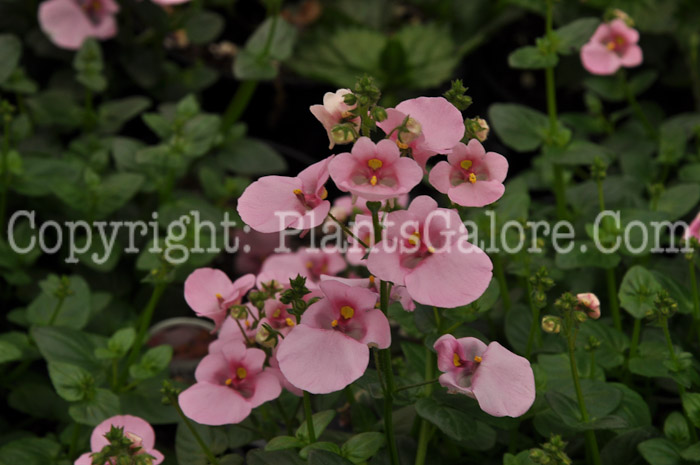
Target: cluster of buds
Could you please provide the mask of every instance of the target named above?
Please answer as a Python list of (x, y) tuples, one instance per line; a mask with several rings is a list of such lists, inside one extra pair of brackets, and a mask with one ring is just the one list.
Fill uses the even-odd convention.
[(667, 290), (663, 289), (658, 291), (654, 300), (654, 305), (652, 309), (648, 310), (645, 316), (650, 323), (660, 323), (663, 319), (664, 321), (677, 312), (678, 306), (676, 301), (672, 298), (670, 296)]
[(535, 448), (530, 451), (529, 457), (533, 462), (544, 465), (571, 465), (572, 461), (571, 460), (564, 450), (568, 442), (563, 441), (559, 435), (552, 435), (549, 442), (542, 444), (542, 448)]
[(533, 275), (529, 277), (529, 281), (531, 285), (531, 297), (534, 305), (541, 309), (547, 306), (547, 293), (554, 285), (554, 281), (550, 278), (546, 268), (544, 266)]
[(476, 139), (480, 142), (484, 142), (487, 138), (489, 133), (490, 128), (487, 121), (480, 117), (470, 118), (465, 120), (465, 136), (463, 140), (467, 141), (471, 139)]
[(607, 164), (599, 157), (595, 157), (594, 161), (590, 168), (591, 177), (595, 180), (602, 180), (606, 178), (607, 172)]
[(124, 432), (124, 428), (112, 426), (109, 432), (105, 434), (105, 438), (110, 442), (101, 451), (92, 454), (92, 463), (101, 464), (107, 463), (118, 465), (152, 465), (155, 458), (151, 455), (146, 453), (142, 445), (142, 438), (139, 437), (132, 433)]

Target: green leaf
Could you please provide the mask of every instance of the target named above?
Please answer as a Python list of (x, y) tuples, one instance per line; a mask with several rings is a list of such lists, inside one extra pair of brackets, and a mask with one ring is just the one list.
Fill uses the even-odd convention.
[(0, 363), (5, 363), (22, 359), (22, 353), (21, 349), (11, 342), (6, 340), (0, 340)]
[(106, 389), (98, 388), (95, 392), (94, 397), (81, 401), (70, 406), (69, 411), (71, 418), (79, 423), (91, 426), (95, 426), (106, 419), (121, 413), (119, 398), (112, 392)]
[(108, 101), (99, 106), (97, 117), (99, 132), (110, 134), (117, 133), (126, 122), (137, 116), (151, 106), (151, 102), (148, 98), (140, 96), (134, 96), (116, 100)]
[(248, 175), (255, 175), (281, 173), (287, 170), (287, 165), (283, 157), (282, 157), (266, 143), (253, 138), (243, 138), (235, 141), (227, 145), (222, 151), (218, 153), (217, 158), (222, 166), (232, 171), (237, 174)]
[(517, 49), (509, 54), (508, 59), (508, 63), (511, 68), (520, 69), (541, 69), (556, 66), (558, 62), (558, 56), (554, 53), (544, 53), (539, 47), (533, 46), (525, 46)]
[(89, 89), (95, 92), (101, 92), (105, 90), (107, 86), (107, 81), (102, 73), (103, 69), (103, 60), (101, 48), (98, 42), (93, 38), (89, 38), (84, 41), (74, 58), (73, 66), (77, 73), (76, 78), (79, 82)]
[(555, 260), (556, 265), (563, 270), (571, 270), (586, 267), (601, 268), (606, 269), (615, 268), (620, 262), (620, 256), (615, 253), (605, 253), (597, 248), (593, 242), (589, 241), (573, 241), (573, 248), (567, 253), (557, 253)]
[(658, 433), (655, 428), (650, 427), (634, 429), (616, 436), (609, 440), (605, 445), (601, 451), (601, 455), (602, 463), (606, 465), (629, 464), (633, 463), (637, 464), (641, 463), (640, 457), (637, 448), (638, 444), (657, 435)]
[(265, 447), (265, 451), (271, 451), (289, 449), (295, 448), (298, 449), (304, 447), (305, 443), (295, 437), (289, 436), (279, 436), (270, 440)]
[(98, 359), (119, 359), (126, 355), (126, 354), (131, 347), (136, 337), (136, 331), (130, 327), (119, 329), (109, 340), (106, 349), (102, 348), (97, 348), (95, 353)]
[[(179, 423), (177, 429), (175, 437), (175, 450), (178, 464), (183, 465), (208, 465), (210, 463), (192, 433), (186, 425)], [(228, 441), (225, 428), (206, 426), (191, 422), (192, 425), (213, 454), (218, 455), (224, 452), (228, 447)]]
[(42, 288), (41, 294), (31, 302), (27, 309), (27, 318), (32, 324), (41, 325), (48, 325), (55, 312), (56, 316), (52, 326), (63, 326), (81, 330), (87, 323), (90, 315), (90, 290), (84, 279), (78, 275), (72, 275), (68, 277), (69, 285), (68, 295), (61, 299), (54, 294), (61, 284), (59, 276), (52, 274), (40, 284)]
[(415, 406), (417, 414), (422, 418), (437, 426), (443, 433), (458, 441), (467, 441), (475, 431), (476, 427), (472, 418), (467, 413), (443, 404), (432, 398), (423, 398), (418, 401)]
[[(299, 451), (299, 456), (303, 459), (307, 459), (310, 453), (316, 451), (322, 451), (330, 453), (334, 457), (342, 458), (340, 455), (340, 447), (336, 444), (331, 442), (323, 441), (317, 441), (306, 446)], [(344, 459), (342, 459), (344, 464), (348, 462)]]
[(327, 450), (319, 449), (315, 449), (310, 451), (309, 450), (308, 461), (308, 465), (349, 465), (353, 463), (335, 453)]
[(305, 465), (307, 462), (301, 459), (296, 451), (287, 450), (266, 452), (260, 449), (253, 449), (246, 455), (246, 465)]
[(233, 66), (234, 76), (239, 80), (252, 80), (259, 81), (272, 80), (277, 76), (278, 70), (272, 59), (266, 56), (258, 56), (246, 50), (242, 50), (237, 55)]
[(70, 402), (79, 401), (93, 396), (95, 388), (95, 381), (92, 375), (81, 367), (65, 363), (56, 362), (47, 364), (50, 378), (57, 393), (64, 399)]
[(646, 400), (640, 394), (621, 383), (607, 383), (613, 386), (623, 393), (621, 404), (610, 414), (622, 419), (627, 425), (627, 429), (631, 430), (635, 428), (643, 428), (650, 427), (652, 423), (650, 410)]
[(342, 455), (355, 464), (360, 464), (367, 461), (377, 453), (380, 448), (384, 445), (385, 439), (384, 434), (377, 432), (366, 432), (355, 435), (343, 444), (341, 449)]
[(83, 332), (68, 328), (58, 327), (33, 327), (31, 330), (32, 337), (36, 343), (41, 354), (47, 362), (61, 362), (76, 365), (91, 373), (99, 372), (102, 368), (102, 364), (94, 357), (94, 350), (96, 346), (96, 340), (101, 339), (92, 337)]
[(657, 292), (661, 290), (661, 286), (657, 282), (652, 273), (641, 266), (637, 265), (629, 269), (623, 278), (618, 295), (622, 307), (635, 318), (639, 319), (644, 318), (647, 312), (653, 309), (653, 303)]
[(384, 47), (388, 47), (390, 43), (398, 43), (401, 47), (405, 61), (405, 70), (400, 78), (394, 74), (387, 73), (383, 79), (387, 81), (387, 85), (404, 85), (409, 88), (420, 89), (439, 86), (451, 78), (461, 57), (456, 47), (449, 30), (434, 23), (427, 24), (408, 24), (401, 28)]
[(184, 26), (188, 40), (194, 44), (205, 44), (214, 40), (220, 35), (223, 30), (225, 25), (225, 21), (223, 17), (217, 13), (211, 11), (201, 10), (187, 16)]
[(54, 463), (61, 451), (61, 445), (52, 439), (44, 438), (25, 437), (7, 443), (0, 447), (0, 465), (44, 465)]
[(684, 393), (682, 396), (682, 402), (683, 408), (688, 418), (696, 427), (700, 427), (700, 393)]
[(60, 90), (48, 90), (40, 93), (27, 99), (27, 103), (34, 122), (40, 126), (44, 126), (55, 125), (64, 128), (75, 128), (80, 126), (83, 122), (84, 111), (82, 107), (77, 105), (73, 97), (69, 92)]
[(690, 433), (687, 422), (682, 413), (675, 411), (668, 415), (664, 423), (664, 435), (669, 439), (678, 444), (687, 444), (690, 440)]
[(16, 36), (9, 34), (0, 34), (0, 84), (6, 81), (12, 74), (17, 67), (22, 53), (22, 43)]
[[(320, 437), (323, 432), (333, 419), (336, 413), (334, 410), (326, 410), (313, 414), (312, 419), (315, 434), (317, 438)], [(307, 444), (311, 441), (308, 435), (308, 429), (305, 420), (299, 427), (296, 432), (295, 435), (299, 440)]]
[(599, 18), (594, 18), (580, 18), (568, 24), (557, 29), (555, 32), (558, 39), (557, 46), (558, 53), (564, 54), (568, 54), (581, 48), (591, 37), (598, 26), (601, 22)]
[(681, 465), (681, 459), (678, 447), (669, 440), (661, 438), (654, 438), (640, 443), (637, 447), (639, 452), (650, 465)]
[(679, 453), (684, 460), (695, 462), (700, 462), (700, 442), (696, 442), (696, 443), (688, 447)]
[[(278, 16), (276, 19), (271, 17), (266, 19), (249, 38), (245, 45), (245, 50), (255, 56), (259, 56), (265, 52), (265, 47), (269, 39), (269, 48), (267, 52), (267, 57), (277, 60), (285, 60), (291, 56), (297, 36), (297, 29), (285, 20), (282, 16)], [(275, 23), (274, 35), (270, 41), (269, 38), (273, 22)]]
[(548, 131), (549, 125), (549, 121), (546, 115), (523, 105), (511, 104), (493, 104), (489, 109), (489, 121), (494, 130), (503, 143), (509, 147), (521, 152), (531, 151), (536, 149), (542, 144)]
[(94, 219), (103, 219), (125, 205), (140, 189), (144, 181), (143, 175), (132, 173), (115, 173), (103, 179), (100, 184), (96, 192), (96, 207), (94, 213)]
[(138, 364), (133, 365), (129, 368), (129, 372), (132, 378), (139, 380), (151, 378), (167, 368), (172, 357), (173, 349), (171, 345), (161, 345), (150, 349), (142, 356)]
[(696, 207), (700, 200), (700, 186), (696, 182), (691, 184), (680, 184), (672, 187), (664, 191), (660, 196), (658, 200), (657, 207), (658, 211), (665, 212), (670, 215), (669, 220), (674, 221), (684, 216)]

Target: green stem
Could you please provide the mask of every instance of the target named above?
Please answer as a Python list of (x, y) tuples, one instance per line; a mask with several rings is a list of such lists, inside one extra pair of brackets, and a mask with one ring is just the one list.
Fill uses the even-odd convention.
[(600, 212), (602, 212), (606, 210), (605, 203), (603, 187), (602, 180), (599, 176), (596, 180), (597, 191), (598, 195), (599, 206)]
[(48, 323), (49, 326), (53, 326), (62, 308), (65, 299), (65, 295), (61, 295), (53, 311)]
[[(415, 465), (424, 465), (427, 453), (429, 442), (433, 432), (433, 426), (426, 420), (422, 418), (419, 432), (419, 436), (416, 456)], [(435, 356), (431, 350), (426, 348), (425, 378), (428, 380), (432, 380), (435, 376)], [(430, 381), (426, 389), (426, 395), (428, 396), (432, 393), (433, 381)]]
[(525, 356), (529, 361), (531, 355), (535, 340), (535, 338), (538, 333), (540, 314), (540, 310), (534, 303), (532, 296), (533, 289), (528, 276), (526, 279), (527, 285), (528, 300), (530, 307), (532, 315), (532, 319), (529, 332), (528, 337), (525, 354)]
[(629, 358), (636, 356), (637, 349), (639, 342), (641, 330), (641, 319), (634, 318), (634, 325), (633, 330), (632, 337), (629, 350)]
[(191, 421), (187, 418), (179, 405), (177, 397), (170, 397), (170, 400), (175, 408), (178, 414), (184, 423), (190, 431), (203, 452), (206, 456), (209, 461), (212, 465), (219, 465), (219, 462), (215, 455), (212, 452), (199, 434), (194, 427)]
[(240, 330), (240, 331), (244, 338), (248, 346), (252, 346), (253, 345), (245, 331), (242, 326), (239, 319), (237, 318), (233, 318), (236, 322)]
[(691, 256), (691, 260), (688, 260), (689, 268), (689, 272), (691, 283), (691, 287), (693, 299), (693, 312), (694, 324), (699, 331), (698, 336), (698, 341), (700, 341), (700, 294), (698, 288), (694, 262)]
[(153, 316), (154, 311), (167, 286), (167, 283), (158, 283), (154, 288), (150, 299), (143, 311), (141, 315), (139, 328), (133, 345), (127, 358), (127, 362), (123, 367), (119, 381), (119, 386), (125, 383), (129, 367), (135, 362), (145, 342), (145, 338)]
[[(572, 334), (572, 325), (571, 316), (567, 315), (566, 334), (570, 363), (571, 372), (573, 380), (578, 403), (583, 424), (589, 422), (589, 416), (587, 411), (576, 364), (575, 353), (575, 334)], [(593, 430), (587, 430), (585, 433), (585, 440), (593, 465), (601, 465), (600, 455), (595, 434)]]
[(501, 254), (496, 254), (493, 258), (494, 273), (499, 284), (499, 288), (501, 297), (503, 304), (504, 310), (507, 314), (511, 307), (511, 301), (508, 288), (507, 281), (504, 271)]
[(595, 349), (590, 350), (590, 357), (589, 378), (593, 379), (595, 375)]
[(76, 422), (73, 426), (73, 432), (71, 436), (71, 440), (69, 446), (68, 456), (71, 460), (75, 458), (76, 454), (77, 444), (81, 427), (81, 424)]
[(369, 245), (367, 244), (353, 233), (344, 223), (340, 221), (333, 215), (329, 211), (328, 216), (330, 218), (340, 226), (341, 230), (345, 232), (349, 236), (354, 238), (360, 245), (366, 249), (369, 249)]
[(644, 127), (649, 137), (653, 139), (658, 139), (658, 135), (656, 130), (652, 124), (651, 124), (646, 115), (637, 101), (635, 96), (630, 86), (625, 73), (623, 69), (620, 74), (623, 84), (625, 95), (629, 104), (633, 111)]
[(314, 429), (310, 395), (307, 391), (303, 391), (303, 402), (306, 421), (307, 429), (307, 435), (308, 433), (310, 443), (316, 442), (316, 437)]
[(399, 387), (395, 389), (394, 393), (399, 392), (405, 390), (412, 389), (429, 385), (433, 384), (439, 381), (439, 380), (440, 379), (437, 378), (422, 382), (404, 386)]
[(609, 304), (615, 328), (619, 331), (622, 331), (621, 318), (618, 299), (618, 293), (614, 268), (608, 268), (606, 271), (606, 277), (609, 300)]

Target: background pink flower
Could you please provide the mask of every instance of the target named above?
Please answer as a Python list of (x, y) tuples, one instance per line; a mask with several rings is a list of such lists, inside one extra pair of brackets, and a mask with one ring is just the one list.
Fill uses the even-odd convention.
[(245, 294), (255, 286), (255, 276), (251, 274), (242, 276), (233, 283), (224, 272), (211, 268), (200, 268), (191, 273), (186, 280), (184, 293), (185, 299), (198, 316), (209, 318), (215, 322), (216, 330), (220, 328), (226, 317), (231, 306), (240, 304)]
[(486, 152), (480, 142), (472, 138), (467, 145), (460, 143), (456, 145), (448, 156), (448, 161), (440, 161), (430, 172), (429, 179), (431, 184), (440, 192), (448, 195), (451, 201), (459, 205), (471, 207), (481, 207), (493, 203), (503, 195), (505, 188), (503, 184), (508, 170), (508, 161), (501, 155), (494, 152)]
[(392, 282), (396, 285), (405, 285), (408, 293), (415, 301), (427, 305), (450, 308), (469, 304), (481, 296), (490, 283), (492, 275), (492, 262), (481, 249), (467, 242), (467, 231), (455, 210), (438, 208), (436, 201), (427, 196), (418, 196), (409, 206), (408, 210), (388, 213), (386, 221), (387, 226), (382, 241), (374, 246), (367, 260), (367, 265), (370, 272), (380, 279)]
[(67, 49), (76, 50), (80, 48), (85, 39), (92, 37), (100, 40), (104, 40), (114, 37), (117, 33), (117, 26), (116, 15), (119, 10), (118, 4), (113, 0), (46, 0), (39, 6), (38, 17), (41, 28), (53, 43), (59, 47)]
[(441, 336), (435, 343), (434, 347), (438, 355), (438, 367), (443, 373), (439, 379), (441, 385), (448, 388), (448, 392), (464, 394), (477, 400), (481, 409), (493, 416), (504, 416), (519, 417), (529, 410), (535, 399), (535, 390), (534, 375), (530, 364), (526, 359), (507, 350), (497, 342), (491, 342), (488, 346), (478, 339), (471, 337), (456, 339), (451, 334)]
[(695, 218), (690, 224), (684, 233), (683, 239), (687, 241), (692, 237), (693, 237), (700, 241), (700, 213), (699, 212)]
[(628, 26), (622, 19), (614, 19), (613, 21), (599, 25), (591, 38), (581, 49), (581, 58), (584, 68), (592, 74), (603, 75), (613, 74), (621, 67), (634, 67), (640, 65), (643, 59), (643, 52), (637, 43), (639, 39), (638, 31)]
[(298, 388), (316, 394), (323, 394), (337, 391), (352, 383), (364, 374), (369, 362), (369, 345), (386, 348), (391, 344), (391, 334), (388, 320), (381, 310), (375, 308), (378, 296), (372, 291), (349, 286), (337, 281), (324, 281), (319, 285), (325, 297), (308, 308), (303, 315), (299, 324), (280, 342), (277, 354), (280, 370), (289, 382)]
[[(164, 456), (158, 451), (154, 449), (155, 443), (155, 434), (153, 429), (149, 423), (139, 417), (128, 415), (119, 415), (106, 419), (94, 428), (90, 440), (92, 453), (101, 451), (105, 446), (109, 445), (109, 441), (104, 436), (109, 432), (112, 426), (117, 427), (123, 427), (125, 436), (133, 438), (134, 445), (142, 447), (144, 452), (154, 457), (153, 464), (158, 465), (164, 460)], [(84, 453), (74, 463), (77, 465), (92, 465), (91, 453)]]
[(350, 106), (344, 103), (344, 95), (351, 93), (351, 89), (340, 89), (335, 92), (327, 92), (324, 96), (322, 105), (314, 105), (309, 108), (311, 112), (323, 125), (327, 133), (329, 140), (329, 149), (332, 149), (336, 143), (332, 134), (332, 131), (335, 126), (346, 120), (358, 127), (360, 121), (359, 117), (352, 119), (348, 119), (352, 116), (348, 112), (356, 107), (356, 105)]
[(300, 229), (308, 229), (320, 225), (325, 219), (330, 209), (330, 202), (326, 200), (327, 192), (324, 185), (328, 179), (328, 164), (334, 156), (331, 156), (306, 168), (296, 177), (274, 176), (265, 176), (250, 185), (239, 198), (237, 210), (243, 221), (252, 228), (259, 232), (268, 233), (281, 231), (289, 227)]
[(580, 293), (576, 295), (579, 302), (584, 308), (584, 310), (589, 317), (593, 319), (597, 319), (601, 316), (600, 307), (600, 302), (598, 298), (595, 294), (588, 292), (590, 293)]
[(219, 425), (239, 423), (251, 413), (252, 409), (279, 396), (281, 392), (281, 386), (276, 375), (263, 369), (266, 356), (265, 352), (256, 348), (248, 349), (242, 342), (232, 342), (216, 352), (204, 357), (196, 369), (195, 376), (197, 382), (179, 395), (179, 403), (185, 415), (199, 423), (209, 425)]
[(383, 140), (375, 145), (368, 137), (360, 137), (353, 147), (351, 153), (345, 152), (336, 156), (329, 165), (330, 176), (340, 190), (351, 193), (370, 201), (380, 201), (406, 194), (421, 181), (423, 173), (421, 169), (414, 160), (400, 156), (400, 152), (396, 144), (389, 140)]
[[(428, 159), (433, 156), (440, 153), (447, 154), (461, 140), (465, 132), (465, 127), (461, 112), (457, 108), (442, 97), (421, 97), (403, 101), (393, 109), (387, 109), (388, 119), (376, 124), (387, 134), (402, 124), (407, 117), (414, 119), (420, 126), (420, 134), (404, 145), (411, 150), (412, 156), (423, 169)], [(395, 130), (389, 138), (397, 143), (398, 134)]]

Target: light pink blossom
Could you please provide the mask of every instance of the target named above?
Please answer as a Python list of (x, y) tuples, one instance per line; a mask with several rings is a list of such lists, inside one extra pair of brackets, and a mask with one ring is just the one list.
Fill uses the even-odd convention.
[(486, 152), (480, 142), (476, 139), (471, 139), (467, 145), (460, 143), (456, 145), (448, 156), (448, 161), (440, 161), (430, 172), (429, 179), (431, 184), (440, 192), (448, 195), (449, 199), (456, 204), (469, 207), (481, 207), (493, 203), (503, 195), (505, 189), (503, 183), (508, 170), (508, 161), (501, 155), (494, 152)]
[(580, 305), (584, 307), (584, 311), (590, 318), (594, 319), (598, 319), (601, 315), (600, 308), (600, 302), (598, 298), (595, 294), (588, 292), (590, 293), (580, 293), (576, 295), (578, 301)]
[(685, 241), (689, 241), (692, 236), (700, 242), (700, 213), (699, 213), (695, 218), (685, 230), (683, 238)]
[(158, 465), (164, 460), (164, 456), (158, 451), (154, 449), (155, 445), (155, 434), (153, 429), (150, 424), (141, 418), (129, 415), (118, 415), (105, 420), (95, 427), (91, 435), (90, 443), (92, 452), (83, 454), (73, 463), (76, 465), (92, 465), (91, 453), (99, 452), (110, 443), (104, 436), (111, 430), (112, 426), (123, 428), (124, 435), (128, 438), (132, 440), (132, 447), (139, 447), (143, 449), (138, 453), (143, 453), (148, 454), (154, 457), (153, 464)]
[[(413, 157), (420, 166), (424, 169), (428, 159), (437, 154), (447, 154), (461, 140), (465, 133), (465, 125), (460, 111), (448, 101), (442, 97), (420, 97), (402, 102), (393, 109), (387, 109), (387, 119), (376, 124), (386, 133), (390, 135), (390, 139), (396, 142), (401, 148), (410, 149)], [(402, 133), (399, 140), (399, 132), (395, 129), (403, 124), (407, 117), (411, 117), (410, 126), (411, 132)]]
[(591, 38), (581, 49), (581, 58), (584, 68), (592, 74), (603, 75), (612, 75), (621, 67), (634, 67), (640, 65), (643, 59), (643, 53), (638, 44), (639, 34), (635, 29), (630, 27), (621, 19), (614, 19), (613, 21), (599, 25)]
[[(345, 278), (334, 276), (327, 276), (325, 275), (321, 277), (322, 281), (334, 280), (352, 287), (356, 287), (368, 289), (378, 294), (380, 293), (380, 281), (373, 276), (366, 278)], [(414, 302), (408, 293), (405, 286), (395, 285), (391, 287), (389, 299), (390, 303), (395, 302), (400, 303), (403, 309), (407, 311), (414, 311), (416, 307)]]
[(438, 367), (443, 373), (439, 378), (440, 385), (448, 388), (448, 392), (464, 394), (476, 400), (482, 410), (491, 415), (500, 417), (505, 416), (518, 417), (526, 413), (535, 400), (535, 390), (534, 375), (530, 364), (526, 359), (507, 350), (497, 342), (491, 342), (488, 346), (478, 339), (471, 337), (456, 339), (450, 333), (442, 336), (435, 342), (434, 347), (438, 355)]
[(391, 334), (387, 318), (375, 305), (377, 301), (377, 294), (369, 290), (352, 287), (336, 281), (323, 281), (319, 286), (325, 297), (312, 305), (305, 311), (299, 324), (280, 342), (277, 354), (280, 370), (289, 382), (298, 388), (316, 394), (322, 394), (337, 391), (357, 380), (365, 371), (369, 362), (369, 345), (387, 349), (391, 342)]
[[(314, 105), (309, 108), (311, 112), (323, 125), (328, 135), (330, 145), (328, 149), (332, 149), (336, 143), (341, 143), (333, 135), (333, 128), (337, 125), (346, 122), (357, 128), (360, 122), (360, 117), (353, 118), (351, 112), (357, 105), (348, 106), (344, 101), (344, 96), (351, 93), (351, 89), (340, 89), (335, 92), (327, 92), (324, 96), (322, 105)], [(348, 139), (345, 143), (352, 142), (352, 139)]]
[(406, 194), (421, 181), (423, 173), (421, 169), (415, 161), (409, 158), (402, 157), (398, 148), (394, 142), (385, 139), (376, 144), (366, 137), (360, 137), (352, 148), (352, 151), (339, 154), (329, 164), (330, 175), (338, 188), (345, 192), (349, 192), (370, 201), (378, 201), (385, 200)]
[(117, 26), (116, 15), (119, 10), (118, 4), (113, 0), (46, 0), (39, 6), (38, 17), (41, 29), (56, 46), (66, 49), (77, 50), (87, 38), (94, 38), (104, 40), (114, 37), (117, 33)]
[(327, 191), (324, 185), (328, 179), (328, 165), (334, 156), (331, 156), (306, 168), (297, 177), (275, 176), (265, 176), (248, 186), (238, 201), (237, 210), (243, 221), (253, 229), (259, 232), (268, 233), (281, 231), (289, 227), (304, 230), (318, 226), (324, 221), (330, 209), (330, 203), (327, 199)]
[(347, 264), (338, 250), (334, 249), (314, 248), (302, 248), (292, 253), (281, 253), (269, 256), (264, 262), (257, 279), (258, 289), (263, 289), (265, 285), (273, 283), (281, 288), (289, 288), (289, 280), (301, 276), (307, 278), (306, 287), (312, 290), (320, 280), (321, 275), (326, 274), (334, 275), (344, 270)]
[(209, 425), (219, 425), (239, 423), (251, 413), (252, 409), (279, 396), (282, 388), (276, 375), (263, 368), (266, 357), (265, 351), (255, 348), (247, 348), (242, 342), (231, 342), (217, 352), (209, 354), (202, 359), (195, 372), (196, 383), (184, 391), (179, 396), (179, 404), (186, 416), (199, 423)]
[(436, 201), (427, 196), (419, 196), (409, 205), (408, 210), (392, 212), (387, 215), (385, 230), (381, 241), (373, 247), (367, 261), (368, 270), (378, 278), (399, 285), (405, 285), (408, 293), (415, 301), (427, 305), (449, 308), (467, 305), (481, 296), (490, 283), (492, 275), (492, 263), (486, 254), (476, 246), (467, 242), (467, 231), (455, 210), (438, 208)]
[(198, 316), (209, 318), (214, 322), (218, 331), (227, 316), (231, 306), (240, 305), (244, 296), (255, 284), (255, 276), (251, 274), (245, 275), (232, 282), (225, 273), (219, 270), (210, 268), (200, 268), (191, 273), (185, 281), (184, 290), (185, 300)]
[(259, 318), (259, 313), (257, 308), (250, 302), (243, 303), (247, 313), (245, 318), (236, 319), (231, 316), (226, 316), (220, 328), (216, 339), (210, 343), (208, 349), (209, 353), (218, 352), (223, 347), (229, 343), (234, 341), (241, 342), (253, 341), (256, 333), (255, 323)]

